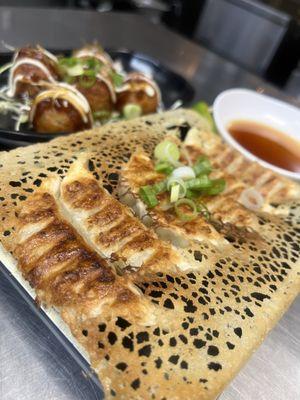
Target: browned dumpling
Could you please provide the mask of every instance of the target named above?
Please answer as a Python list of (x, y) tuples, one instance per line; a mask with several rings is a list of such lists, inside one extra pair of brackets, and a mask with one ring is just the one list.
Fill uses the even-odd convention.
[(78, 131), (90, 128), (92, 125), (92, 117), (90, 107), (85, 97), (80, 92), (70, 85), (60, 83), (38, 94), (33, 103), (30, 113), (30, 121), (35, 131), (43, 133), (70, 132)]
[(121, 113), (125, 105), (130, 104), (135, 104), (140, 106), (143, 114), (148, 114), (156, 112), (159, 106), (161, 98), (160, 91), (158, 87), (154, 81), (150, 78), (140, 73), (131, 73), (127, 75), (127, 76), (122, 86), (117, 93), (117, 108)]
[(10, 70), (8, 95), (11, 97), (16, 97), (20, 98), (25, 97), (33, 98), (43, 89), (42, 82), (46, 82), (55, 83), (59, 78), (58, 64), (55, 56), (46, 50), (39, 46), (35, 47), (24, 47), (17, 51), (14, 57), (13, 65)]

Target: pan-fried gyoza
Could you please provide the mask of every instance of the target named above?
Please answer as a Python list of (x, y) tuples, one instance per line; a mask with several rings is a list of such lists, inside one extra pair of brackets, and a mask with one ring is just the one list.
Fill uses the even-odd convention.
[[(277, 177), (269, 171), (265, 172), (263, 168), (247, 161), (243, 161), (243, 169), (248, 168), (250, 173), (242, 175), (242, 179), (236, 179), (234, 175), (241, 161), (241, 156), (232, 149), (227, 150), (226, 146), (216, 141), (220, 151), (216, 154), (209, 150), (205, 153), (206, 149), (196, 137), (202, 133), (193, 128), (188, 134), (184, 145), (180, 145), (174, 137), (168, 137), (160, 145), (167, 147), (170, 143), (181, 146), (181, 153), (177, 159), (173, 160), (171, 154), (163, 155), (161, 160), (153, 160), (143, 151), (136, 151), (123, 169), (119, 194), (122, 201), (131, 206), (144, 221), (152, 224), (160, 236), (164, 237), (165, 231), (169, 230), (169, 238), (174, 239), (175, 233), (183, 239), (187, 237), (195, 241), (207, 240), (220, 245), (224, 240), (223, 234), (218, 231), (219, 224), (230, 224), (242, 228), (258, 230), (259, 226), (258, 216), (253, 211), (263, 211), (271, 201), (277, 201), (281, 199), (284, 191), (289, 198), (300, 195), (298, 185), (291, 185), (286, 179)], [(195, 214), (193, 218), (186, 219), (184, 212), (178, 213), (176, 202), (185, 204), (185, 198), (188, 207), (197, 207), (197, 201), (201, 200), (200, 206), (201, 212)], [(172, 192), (175, 185), (181, 186), (178, 191), (179, 196), (172, 200)], [(145, 194), (154, 195), (155, 200), (152, 205)], [(224, 187), (214, 189), (214, 183)], [(183, 187), (184, 194), (180, 197), (180, 191)], [(212, 162), (208, 161), (207, 155), (211, 156)]]
[(119, 266), (125, 268), (134, 268), (143, 266), (145, 270), (155, 269), (159, 270), (163, 268), (171, 269), (167, 266), (178, 266), (183, 269), (187, 269), (189, 265), (175, 249), (159, 240), (154, 232), (146, 228), (138, 219), (134, 217), (129, 209), (111, 196), (87, 170), (84, 165), (85, 158), (81, 157), (71, 168), (61, 185), (61, 193), (60, 200), (64, 208), (70, 216), (74, 224), (84, 236), (88, 237), (90, 241), (103, 257), (113, 258), (120, 262)]

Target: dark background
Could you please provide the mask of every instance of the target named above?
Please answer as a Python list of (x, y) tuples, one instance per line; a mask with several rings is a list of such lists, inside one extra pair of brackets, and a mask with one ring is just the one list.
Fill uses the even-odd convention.
[(300, 97), (300, 0), (0, 0), (0, 6), (57, 7), (65, 7), (85, 9), (93, 9), (97, 12), (120, 11), (138, 13), (157, 23), (165, 24), (170, 28), (199, 43), (225, 58), (272, 83), (294, 96)]

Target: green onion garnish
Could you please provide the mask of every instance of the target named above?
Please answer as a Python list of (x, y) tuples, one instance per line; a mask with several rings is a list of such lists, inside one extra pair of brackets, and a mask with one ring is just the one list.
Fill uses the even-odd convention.
[(201, 175), (203, 176), (186, 181), (186, 187), (187, 189), (196, 190), (200, 190), (204, 189), (209, 188), (212, 186), (212, 182), (207, 175)]
[(139, 105), (135, 104), (126, 104), (123, 108), (123, 115), (126, 119), (130, 119), (139, 117), (142, 113), (142, 109)]
[(214, 120), (210, 111), (209, 108), (208, 104), (202, 101), (199, 102), (195, 104), (194, 104), (192, 108), (204, 118), (205, 118), (209, 125), (212, 131), (216, 133), (216, 128)]
[(146, 186), (142, 186), (139, 191), (139, 195), (145, 204), (150, 208), (151, 208), (155, 207), (158, 203), (155, 192), (154, 193), (153, 187), (152, 187), (148, 185)]
[(216, 195), (224, 191), (225, 187), (226, 187), (226, 183), (224, 179), (214, 179), (216, 180), (211, 180), (211, 186), (204, 190), (203, 193), (203, 194), (208, 195)]
[(207, 207), (203, 202), (199, 201), (197, 203), (197, 211), (203, 215), (207, 220), (209, 219), (211, 215)]
[(110, 75), (111, 75), (112, 80), (115, 87), (119, 87), (123, 84), (124, 80), (124, 79), (123, 75), (120, 74), (114, 71), (111, 71)]
[(193, 199), (199, 197), (199, 192), (194, 191), (190, 189), (188, 189), (187, 188), (185, 197), (189, 199)]
[(157, 194), (158, 194), (166, 191), (167, 189), (167, 183), (166, 181), (162, 181), (160, 182), (159, 182), (151, 186), (153, 189), (156, 195)]
[(179, 200), (180, 189), (180, 185), (178, 184), (176, 184), (172, 186), (171, 191), (170, 198), (170, 202), (173, 203), (177, 202), (178, 198)]
[(178, 162), (180, 156), (180, 152), (176, 144), (168, 140), (165, 140), (157, 145), (155, 148), (154, 153), (155, 158), (159, 161), (165, 161), (170, 163), (175, 166)]
[(64, 81), (69, 84), (73, 84), (74, 83), (76, 79), (75, 77), (66, 75), (64, 78)]
[(72, 77), (81, 76), (84, 72), (83, 66), (79, 64), (77, 64), (71, 67), (66, 68), (65, 71), (67, 74), (67, 75)]
[(182, 179), (174, 177), (171, 176), (168, 180), (167, 183), (167, 190), (169, 190), (170, 191), (174, 185), (179, 185), (180, 190), (179, 191), (179, 197), (181, 198), (185, 197), (186, 191), (186, 181), (185, 183)]
[(196, 177), (194, 170), (189, 166), (184, 166), (186, 165), (178, 167), (172, 172), (172, 176), (179, 178), (186, 181), (192, 179)]
[(167, 162), (162, 161), (157, 163), (156, 163), (155, 167), (155, 171), (163, 173), (167, 175), (170, 175), (174, 169), (174, 166), (171, 166), (173, 165)]
[(88, 69), (96, 71), (94, 72), (99, 72), (101, 68), (103, 65), (104, 64), (97, 59), (92, 57), (93, 58), (84, 59), (83, 62), (87, 68)]
[[(197, 207), (194, 201), (190, 199), (179, 199), (175, 204), (175, 211), (177, 215), (182, 221), (186, 222), (191, 221), (197, 217)], [(181, 206), (187, 206), (190, 210), (191, 211), (187, 213), (183, 211), (182, 210)]]
[(207, 157), (203, 156), (200, 156), (193, 167), (196, 177), (197, 176), (205, 174), (209, 174), (212, 170), (211, 164)]
[(93, 112), (93, 118), (96, 119), (100, 119), (98, 120), (105, 119), (109, 119), (111, 115), (112, 114), (108, 111), (104, 110), (100, 110)]
[(96, 77), (91, 74), (92, 75), (85, 74), (84, 72), (84, 74), (80, 76), (79, 81), (80, 86), (83, 88), (89, 89), (89, 88), (93, 87), (96, 82)]
[[(161, 197), (157, 198), (158, 194), (168, 191), (170, 194), (170, 201), (166, 210), (171, 208), (174, 203), (174, 209), (178, 217), (183, 221), (192, 221), (199, 213), (207, 219), (210, 219), (210, 213), (205, 204), (201, 200), (201, 196), (205, 196), (216, 195), (222, 192), (225, 188), (226, 183), (224, 179), (210, 179), (209, 175), (212, 170), (211, 164), (206, 156), (201, 156), (197, 161), (194, 166), (186, 166), (179, 163), (180, 153), (176, 143), (166, 140), (157, 145), (154, 152), (156, 160), (155, 171), (170, 174), (168, 178), (152, 185), (143, 186), (140, 190), (140, 197), (148, 207), (155, 207), (160, 201), (164, 202), (167, 197)], [(162, 204), (161, 209), (166, 205)]]
[(59, 65), (67, 67), (71, 67), (75, 66), (78, 62), (78, 58), (74, 57), (64, 57), (59, 59)]

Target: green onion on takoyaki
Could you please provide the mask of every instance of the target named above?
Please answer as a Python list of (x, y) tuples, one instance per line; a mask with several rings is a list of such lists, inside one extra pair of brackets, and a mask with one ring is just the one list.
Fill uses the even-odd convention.
[(135, 104), (141, 108), (141, 114), (146, 114), (155, 113), (159, 107), (161, 102), (161, 96), (160, 91), (157, 85), (154, 80), (141, 73), (130, 73), (126, 77), (122, 86), (117, 89), (117, 102), (116, 107), (118, 111), (122, 113), (126, 105), (131, 104)]

